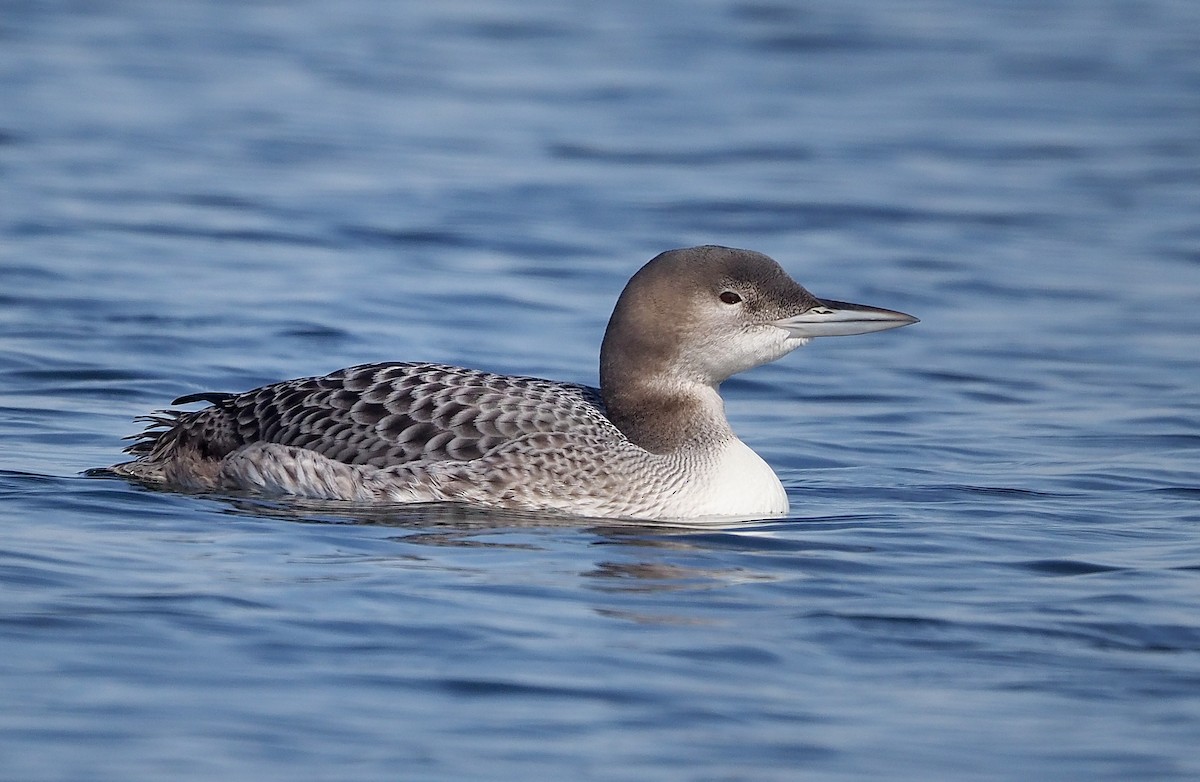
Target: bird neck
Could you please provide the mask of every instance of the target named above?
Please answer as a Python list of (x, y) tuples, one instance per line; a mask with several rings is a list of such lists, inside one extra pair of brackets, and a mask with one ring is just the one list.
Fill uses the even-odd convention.
[(695, 447), (706, 447), (735, 437), (725, 415), (724, 404), (716, 387), (660, 373), (645, 374), (630, 367), (625, 361), (601, 361), (601, 392), (608, 417), (631, 442), (653, 453), (668, 453)]

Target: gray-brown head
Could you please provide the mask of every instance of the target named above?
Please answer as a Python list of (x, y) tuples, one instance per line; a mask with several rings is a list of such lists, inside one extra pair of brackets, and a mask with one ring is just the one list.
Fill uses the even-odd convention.
[(890, 310), (818, 299), (797, 283), (771, 258), (758, 252), (715, 246), (704, 246), (663, 252), (641, 268), (631, 279), (618, 299), (601, 348), (600, 386), (611, 418), (636, 442), (629, 423), (640, 417), (637, 407), (647, 405), (658, 391), (670, 394), (698, 385), (714, 388), (734, 374), (780, 358), (815, 337), (858, 334), (899, 327), (917, 322), (912, 316)]

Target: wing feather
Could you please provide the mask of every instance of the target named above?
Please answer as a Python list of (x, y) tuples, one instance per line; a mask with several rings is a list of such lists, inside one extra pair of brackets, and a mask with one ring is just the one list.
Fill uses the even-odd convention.
[(597, 388), (427, 363), (381, 363), (350, 367), (322, 376), (283, 381), (239, 394), (200, 393), (181, 397), (179, 403), (206, 401), (213, 405), (197, 412), (167, 411), (156, 416), (128, 451), (142, 458), (167, 459), (186, 449), (210, 460), (219, 460), (248, 443), (263, 442), (305, 448), (344, 463), (383, 467), (418, 461), (473, 460), (521, 436), (536, 433), (580, 431), (603, 437), (620, 436), (606, 417)]

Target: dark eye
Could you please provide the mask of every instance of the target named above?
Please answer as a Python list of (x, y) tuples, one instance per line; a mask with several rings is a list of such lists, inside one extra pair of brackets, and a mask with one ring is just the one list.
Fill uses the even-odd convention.
[(742, 301), (742, 297), (735, 292), (727, 290), (721, 293), (719, 297), (722, 302), (732, 305)]

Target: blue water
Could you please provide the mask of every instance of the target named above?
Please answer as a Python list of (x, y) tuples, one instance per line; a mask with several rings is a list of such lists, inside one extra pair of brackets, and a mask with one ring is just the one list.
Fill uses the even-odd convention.
[[(0, 4), (0, 779), (11, 780), (789, 780), (1200, 779), (1200, 8), (1193, 2), (632, 2), (126, 2)], [(158, 493), (82, 472), (115, 462), (137, 416), (195, 390), (237, 390), (371, 360), (431, 360), (594, 383), (597, 347), (612, 303), (631, 272), (660, 250), (710, 241), (768, 252), (816, 294), (914, 312), (923, 323), (897, 332), (825, 341), (725, 384), (734, 428), (778, 470), (793, 502), (788, 519), (713, 530), (618, 527), (450, 509), (355, 510)]]

